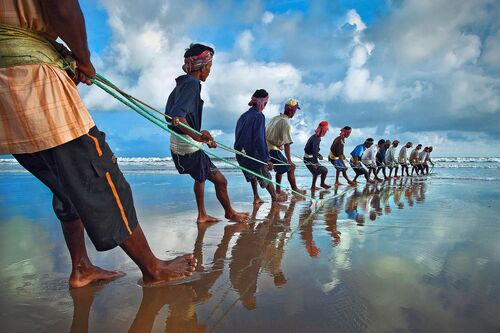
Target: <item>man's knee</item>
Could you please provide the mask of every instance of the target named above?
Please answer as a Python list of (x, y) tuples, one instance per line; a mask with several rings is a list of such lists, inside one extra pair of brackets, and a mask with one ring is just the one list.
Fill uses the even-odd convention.
[(222, 186), (228, 187), (227, 186), (228, 182), (224, 175), (220, 172), (216, 172), (211, 180), (213, 181), (215, 185)]

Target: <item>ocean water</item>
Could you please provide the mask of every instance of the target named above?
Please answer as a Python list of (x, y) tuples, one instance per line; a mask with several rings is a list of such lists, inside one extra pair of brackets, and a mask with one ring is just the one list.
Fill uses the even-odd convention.
[[(249, 224), (239, 225), (225, 221), (210, 225), (197, 226), (192, 181), (188, 176), (178, 176), (169, 158), (123, 158), (118, 161), (132, 187), (140, 222), (154, 252), (160, 257), (169, 258), (192, 251), (200, 263), (195, 274), (184, 282), (160, 287), (142, 287), (138, 269), (120, 249), (99, 253), (87, 242), (90, 257), (97, 266), (125, 271), (127, 276), (107, 284), (98, 284), (70, 291), (67, 286), (70, 262), (59, 225), (51, 209), (51, 193), (12, 160), (0, 159), (0, 326), (4, 332), (110, 332), (445, 332), (500, 332), (500, 158), (434, 158), (436, 166), (428, 177), (402, 179), (374, 185), (359, 184), (355, 189), (342, 186), (335, 190), (315, 192), (314, 197), (323, 199), (321, 208), (312, 215), (310, 201), (294, 199), (283, 205), (272, 206), (268, 201), (259, 207), (251, 206), (252, 192), (240, 172), (216, 163), (229, 180), (229, 192), (235, 207), (253, 213)], [(212, 186), (206, 187), (206, 203), (209, 214), (223, 216)], [(310, 177), (306, 168), (299, 166), (297, 173), (299, 186), (309, 187)]]

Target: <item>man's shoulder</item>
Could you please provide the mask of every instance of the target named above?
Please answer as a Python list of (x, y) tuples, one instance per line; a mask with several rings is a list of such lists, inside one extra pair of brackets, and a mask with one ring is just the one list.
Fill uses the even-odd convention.
[(194, 77), (186, 74), (187, 75), (183, 75), (179, 76), (176, 80), (177, 86), (180, 89), (187, 89), (200, 90), (200, 81)]

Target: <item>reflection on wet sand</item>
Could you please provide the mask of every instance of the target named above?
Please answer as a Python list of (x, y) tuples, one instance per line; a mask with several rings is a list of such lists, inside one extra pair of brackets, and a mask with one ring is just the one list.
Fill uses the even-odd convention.
[[(462, 316), (471, 316), (478, 327), (492, 331), (500, 327), (494, 310), (498, 303), (494, 295), (500, 294), (496, 282), (500, 257), (493, 257), (487, 243), (474, 243), (468, 238), (461, 242), (458, 234), (443, 232), (442, 238), (434, 240), (434, 250), (429, 244), (429, 233), (439, 233), (441, 229), (433, 227), (424, 228), (426, 222), (399, 218), (416, 215), (410, 212), (419, 209), (426, 199), (427, 183), (411, 179), (403, 179), (379, 184), (319, 191), (314, 194), (318, 199), (327, 199), (319, 212), (311, 216), (311, 206), (306, 202), (293, 199), (289, 204), (255, 205), (251, 222), (247, 224), (204, 224), (193, 227), (191, 240), (186, 246), (192, 247), (199, 264), (193, 277), (181, 284), (152, 287), (137, 287), (137, 297), (126, 298), (130, 285), (120, 281), (73, 290), (68, 293), (74, 302), (72, 324), (63, 321), (72, 332), (102, 331), (103, 321), (116, 319), (118, 311), (110, 311), (112, 318), (97, 314), (113, 308), (108, 302), (127, 302), (120, 324), (122, 331), (137, 332), (182, 332), (267, 331), (419, 331), (443, 331), (451, 328), (461, 331), (474, 328), (473, 324), (460, 326)], [(445, 231), (449, 220), (434, 220)], [(25, 229), (24, 238), (34, 238), (33, 232)], [(12, 226), (4, 224), (4, 231)], [(42, 306), (32, 305), (33, 310)], [(52, 258), (49, 252), (44, 257)]]
[(397, 209), (404, 209), (404, 203), (400, 201), (403, 192), (409, 207), (413, 207), (415, 201), (421, 203), (425, 201), (426, 183), (422, 181), (414, 183), (413, 179), (403, 178), (398, 181), (394, 180), (394, 184), (391, 180), (382, 184), (366, 184), (360, 191), (357, 187), (353, 191), (347, 198), (347, 202), (345, 206), (345, 211), (349, 219), (356, 221), (358, 225), (364, 225), (367, 215), (370, 221), (375, 221), (379, 216), (391, 214), (392, 210), (390, 197), (393, 197), (393, 203)]
[[(276, 287), (280, 287), (286, 283), (286, 279), (280, 268), (282, 259), (284, 254), (284, 247), (289, 229), (291, 220), (297, 201), (293, 198), (288, 207), (278, 204), (273, 204), (266, 218), (261, 222), (257, 224), (256, 222), (250, 224), (250, 230), (242, 232), (232, 250), (232, 259), (229, 265), (229, 275), (232, 286), (239, 295), (239, 299), (241, 303), (246, 309), (251, 310), (256, 308), (257, 302), (255, 294), (257, 289), (257, 282), (261, 268), (273, 277), (274, 283)], [(280, 211), (285, 210), (284, 217), (280, 219)]]

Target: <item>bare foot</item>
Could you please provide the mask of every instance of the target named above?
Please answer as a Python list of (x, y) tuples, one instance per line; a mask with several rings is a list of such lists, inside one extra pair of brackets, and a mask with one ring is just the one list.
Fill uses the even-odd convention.
[(233, 210), (232, 212), (228, 213), (225, 214), (225, 218), (227, 218), (227, 219), (235, 222), (242, 223), (249, 219), (249, 213), (245, 212), (237, 212)]
[(143, 281), (145, 285), (150, 285), (181, 279), (191, 275), (197, 265), (197, 261), (192, 254), (188, 254), (179, 256), (171, 260), (158, 260), (156, 264), (156, 268), (152, 274), (143, 274)]
[(213, 217), (209, 215), (205, 215), (201, 216), (198, 216), (197, 221), (195, 221), (199, 224), (204, 223), (208, 223), (219, 222), (220, 220), (220, 219)]
[(302, 190), (297, 188), (295, 189), (291, 189), (294, 190), (296, 192), (300, 193), (305, 195), (307, 192), (306, 190)]
[(111, 271), (105, 270), (99, 267), (93, 265), (89, 267), (78, 267), (72, 271), (69, 280), (69, 284), (70, 288), (80, 288), (85, 286), (95, 281), (110, 280), (116, 279), (125, 275), (125, 273), (118, 271)]
[(311, 186), (311, 191), (321, 190), (321, 188), (319, 187), (313, 186), (312, 188)]
[(254, 197), (253, 203), (254, 205), (264, 203), (264, 199), (263, 201), (260, 197), (256, 197), (255, 199)]
[(350, 181), (347, 183), (351, 186), (356, 186), (357, 184), (357, 182), (355, 181)]
[(320, 185), (322, 186), (321, 187), (325, 189), (329, 189), (332, 187), (329, 185), (324, 183)]
[(335, 186), (339, 186), (343, 185), (343, 184), (339, 182), (335, 182)]
[(283, 202), (288, 200), (288, 195), (286, 193), (280, 192), (282, 193), (276, 193), (276, 196), (274, 200), (272, 201), (275, 202)]

